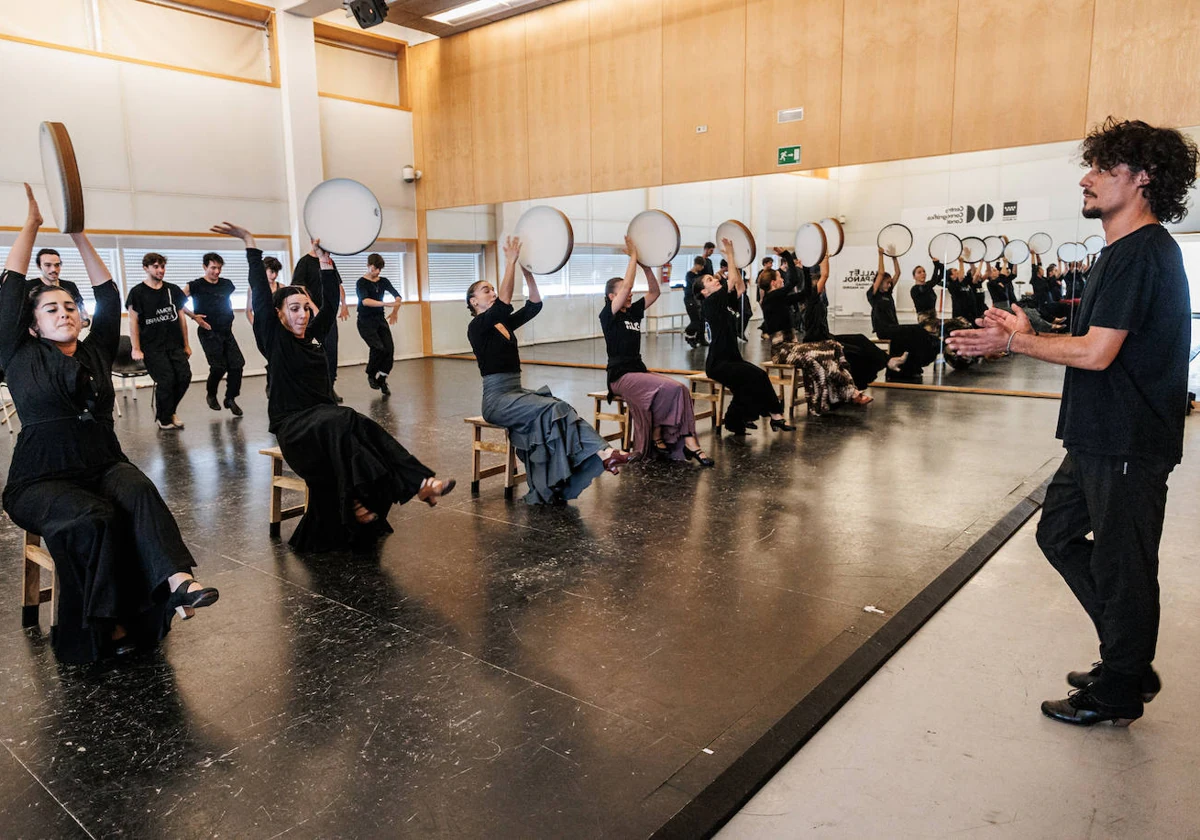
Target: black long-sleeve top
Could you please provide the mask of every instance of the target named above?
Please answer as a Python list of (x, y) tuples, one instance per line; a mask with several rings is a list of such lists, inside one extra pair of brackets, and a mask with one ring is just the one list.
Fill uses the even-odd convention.
[(804, 291), (801, 287), (799, 274), (788, 253), (781, 259), (781, 272), (784, 284), (781, 288), (764, 292), (760, 302), (763, 318), (761, 330), (769, 336), (777, 332), (792, 330), (791, 306), (804, 300)]
[(268, 396), (269, 431), (274, 432), (281, 420), (296, 412), (324, 404), (336, 405), (329, 377), (327, 361), (322, 343), (334, 322), (338, 307), (338, 274), (333, 270), (320, 271), (323, 299), (330, 303), (319, 308), (318, 314), (309, 321), (304, 338), (300, 338), (284, 327), (276, 313), (260, 250), (249, 247), (246, 251), (254, 316), (253, 327), (257, 346), (267, 361), (270, 371), (270, 388)]
[(113, 427), (114, 390), (111, 379), (112, 361), (116, 354), (120, 335), (121, 299), (115, 284), (112, 280), (94, 288), (97, 310), (88, 336), (77, 343), (74, 355), (68, 357), (54, 342), (31, 335), (24, 315), (26, 279), (23, 274), (5, 271), (0, 281), (0, 358), (22, 427), (15, 446), (4, 496), (37, 480), (70, 476), (126, 460)]
[(706, 371), (711, 373), (713, 366), (721, 362), (738, 362), (743, 361), (737, 342), (738, 329), (740, 324), (736, 322), (737, 316), (731, 311), (731, 307), (736, 306), (738, 294), (722, 289), (703, 297), (702, 306), (704, 317), (710, 328), (710, 344), (706, 360)]
[(910, 295), (917, 312), (935, 310), (937, 306), (937, 294), (935, 289), (943, 284), (945, 273), (944, 265), (936, 260), (933, 264), (932, 277), (923, 284), (914, 284), (910, 290)]
[(365, 277), (361, 277), (356, 284), (356, 294), (359, 302), (357, 308), (357, 319), (361, 321), (379, 321), (385, 319), (385, 307), (364, 305), (363, 301), (368, 299), (383, 302), (384, 292), (390, 293), (397, 301), (402, 297), (387, 277), (380, 277), (378, 281), (372, 281)]
[(536, 316), (543, 307), (542, 302), (526, 301), (520, 310), (515, 311), (511, 304), (497, 299), (489, 309), (473, 318), (468, 327), (468, 337), (482, 375), (520, 372), (520, 356), (515, 331)]

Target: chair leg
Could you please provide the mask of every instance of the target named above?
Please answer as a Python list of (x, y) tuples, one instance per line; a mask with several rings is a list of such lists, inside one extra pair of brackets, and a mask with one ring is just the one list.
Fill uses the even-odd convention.
[(471, 494), (476, 495), (480, 492), (481, 470), (481, 452), (478, 445), (482, 440), (482, 428), (478, 425), (474, 426), (472, 450), (472, 471)]
[[(24, 593), (22, 613), (22, 627), (30, 627), (38, 624), (38, 615), (40, 600), (40, 578), (41, 566), (27, 558), (24, 562)], [(53, 597), (57, 598), (57, 586), (55, 588)]]
[(281, 533), (282, 511), (282, 488), (275, 483), (275, 480), (283, 475), (283, 461), (279, 458), (272, 458), (272, 478), (270, 502), (269, 529), (270, 537), (279, 537)]

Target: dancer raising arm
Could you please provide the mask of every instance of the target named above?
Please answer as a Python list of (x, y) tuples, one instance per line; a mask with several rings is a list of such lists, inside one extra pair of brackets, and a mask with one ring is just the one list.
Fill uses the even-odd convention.
[(474, 282), (467, 291), (466, 301), (473, 318), (468, 327), (468, 336), (483, 378), (482, 415), (487, 422), (505, 428), (516, 453), (526, 468), (529, 491), (524, 498), (528, 504), (562, 504), (577, 497), (604, 469), (618, 475), (620, 465), (631, 459), (627, 452), (610, 448), (600, 435), (579, 417), (570, 404), (554, 397), (546, 386), (532, 392), (522, 386), (518, 345), (515, 331), (538, 314), (543, 307), (533, 274), (523, 269), (528, 290), (527, 301), (519, 312), (511, 306), (521, 240), (508, 236), (504, 246), (506, 269), (498, 291), (486, 280)]
[(130, 647), (154, 644), (168, 632), (173, 612), (185, 618), (218, 601), (217, 589), (202, 587), (190, 574), (195, 564), (172, 515), (152, 482), (126, 458), (114, 431), (111, 368), (119, 340), (121, 299), (111, 275), (84, 234), (72, 234), (94, 289), (96, 309), (88, 338), (80, 340), (81, 316), (70, 294), (62, 288), (38, 285), (25, 296), (25, 272), (42, 216), (27, 183), (28, 216), (8, 257), (0, 289), (0, 357), (22, 427), (16, 443), (3, 497), (4, 509), (18, 526), (43, 537), (58, 570), (59, 615), (50, 640), (57, 656), (66, 662), (87, 662)]
[(246, 246), (256, 342), (270, 369), (268, 400), (269, 430), (276, 435), (285, 461), (308, 484), (309, 504), (289, 543), (300, 551), (321, 551), (362, 546), (392, 530), (385, 520), (392, 504), (403, 504), (415, 496), (431, 506), (455, 487), (455, 480), (441, 481), (380, 426), (354, 409), (336, 404), (323, 342), (337, 314), (339, 280), (328, 253), (314, 240), (310, 255), (319, 262), (325, 305), (318, 311), (302, 285), (282, 286), (271, 295), (261, 253), (252, 235), (243, 228), (225, 221), (213, 227), (212, 232), (240, 238)]

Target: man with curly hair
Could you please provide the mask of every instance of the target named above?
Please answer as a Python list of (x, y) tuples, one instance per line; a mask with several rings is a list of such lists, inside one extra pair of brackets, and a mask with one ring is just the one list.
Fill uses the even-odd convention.
[(1102, 659), (1090, 670), (1069, 672), (1066, 681), (1076, 689), (1066, 699), (1041, 703), (1042, 713), (1058, 721), (1087, 726), (1107, 721), (1123, 727), (1143, 715), (1143, 704), (1154, 698), (1162, 686), (1153, 668), (1159, 621), (1158, 555), (1170, 472), (1181, 459), (1187, 395), (1191, 308), (1180, 248), (1161, 223), (1179, 221), (1187, 214), (1187, 192), (1197, 178), (1198, 146), (1177, 131), (1111, 118), (1088, 134), (1082, 146), (1083, 217), (1101, 219), (1107, 243), (1092, 269), (1069, 336), (1038, 334), (1018, 306), (1011, 313), (989, 308), (978, 330), (954, 332), (949, 342), (962, 354), (979, 355), (1007, 350), (1066, 366), (1057, 434), (1067, 453), (1046, 494), (1036, 539), (1049, 561), (1059, 571), (1096, 626)]

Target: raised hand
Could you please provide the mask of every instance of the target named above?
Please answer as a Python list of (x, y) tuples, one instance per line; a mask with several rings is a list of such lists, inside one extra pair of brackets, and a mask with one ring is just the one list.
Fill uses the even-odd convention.
[(638, 255), (636, 246), (631, 238), (627, 234), (624, 238), (625, 244), (623, 250), (623, 252), (633, 260), (637, 261)]
[(256, 245), (253, 235), (246, 229), (238, 225), (225, 221), (212, 226), (210, 230), (215, 233), (241, 239), (247, 248), (254, 248)]
[(521, 243), (518, 237), (510, 236), (506, 238), (503, 249), (506, 259), (509, 264), (515, 264), (519, 257)]
[(44, 220), (30, 184), (26, 183), (24, 185), (27, 197), (27, 214), (26, 225), (31, 225), (35, 227), (40, 227)]

